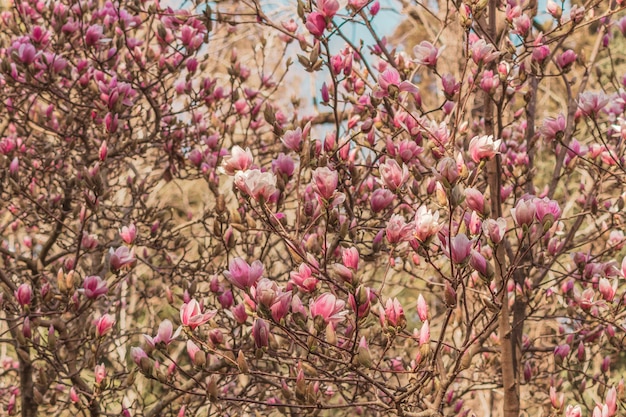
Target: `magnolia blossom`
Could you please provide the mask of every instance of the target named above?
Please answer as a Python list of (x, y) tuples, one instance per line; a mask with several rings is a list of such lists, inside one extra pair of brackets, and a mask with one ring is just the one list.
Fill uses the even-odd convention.
[(414, 47), (413, 51), (415, 55), (415, 63), (423, 65), (433, 67), (435, 67), (437, 63), (437, 60), (445, 47), (439, 49), (429, 42), (427, 41), (422, 41), (420, 44)]
[(15, 297), (17, 301), (21, 306), (25, 306), (30, 304), (32, 299), (32, 289), (30, 285), (26, 283), (22, 283), (15, 292)]
[(234, 183), (240, 190), (256, 200), (272, 201), (272, 198), (277, 190), (276, 184), (277, 182), (276, 176), (270, 172), (262, 172), (258, 169), (251, 169), (253, 170), (239, 171), (235, 174)]
[(334, 194), (337, 189), (338, 183), (338, 175), (337, 171), (332, 170), (327, 167), (317, 167), (313, 173), (313, 186), (315, 190), (320, 196), (326, 200), (330, 200)]
[(234, 285), (238, 288), (245, 290), (255, 285), (264, 272), (263, 264), (258, 260), (256, 260), (249, 265), (246, 261), (239, 257), (232, 259), (229, 263), (229, 269), (223, 272), (224, 276)]
[(253, 157), (252, 153), (249, 148), (244, 149), (239, 146), (234, 146), (231, 151), (231, 154), (223, 158), (222, 165), (223, 170), (229, 175), (234, 175), (238, 171), (245, 171), (251, 166), (253, 161)]
[(385, 231), (387, 239), (391, 244), (409, 240), (414, 227), (412, 223), (407, 223), (403, 216), (396, 214), (392, 215), (387, 224)]
[(129, 268), (133, 266), (136, 262), (134, 251), (125, 246), (122, 246), (116, 249), (110, 248), (110, 264), (112, 269), (116, 271), (125, 268)]
[(114, 325), (115, 321), (112, 315), (108, 314), (104, 314), (99, 318), (95, 322), (96, 334), (100, 337), (104, 336)]
[(397, 190), (399, 188), (406, 182), (409, 177), (408, 167), (403, 163), (401, 168), (397, 161), (393, 159), (387, 159), (384, 163), (379, 166), (379, 169), (383, 184), (393, 191)]
[(451, 239), (450, 246), (450, 255), (453, 262), (459, 264), (463, 263), (470, 255), (472, 246), (472, 242), (468, 239), (466, 235), (461, 233)]
[(175, 332), (173, 330), (173, 325), (170, 320), (166, 319), (161, 322), (158, 329), (157, 335), (154, 337), (144, 334), (144, 337), (149, 344), (154, 347), (160, 343), (167, 345), (173, 340), (177, 338), (181, 332), (181, 328), (179, 326)]
[(425, 300), (422, 294), (419, 294), (417, 302), (417, 309), (418, 315), (421, 321), (424, 322), (428, 319), (429, 311), (428, 305)]
[(469, 146), (469, 152), (471, 157), (473, 161), (477, 163), (484, 159), (493, 158), (499, 151), (501, 140), (494, 141), (492, 135), (486, 136), (476, 136), (471, 139)]
[(414, 233), (414, 237), (420, 241), (424, 242), (438, 233), (442, 226), (438, 223), (439, 215), (438, 211), (434, 213), (423, 205), (416, 211), (414, 222), (415, 228)]
[(536, 207), (534, 199), (520, 199), (514, 209), (511, 209), (511, 214), (516, 223), (520, 226), (526, 225), (530, 225), (534, 220), (536, 213)]
[(385, 307), (383, 311), (381, 311), (381, 320), (383, 325), (388, 324), (394, 327), (402, 327), (406, 321), (403, 308), (401, 304), (397, 298), (393, 298), (386, 301)]
[(103, 280), (98, 276), (87, 276), (84, 280), (82, 290), (86, 297), (90, 299), (97, 299), (99, 296), (107, 294), (108, 290), (107, 286), (107, 282)]
[(574, 406), (570, 405), (567, 405), (565, 413), (565, 417), (581, 417), (582, 415), (581, 407), (578, 405)]
[(181, 323), (186, 326), (193, 330), (199, 326), (207, 322), (211, 319), (216, 315), (216, 310), (205, 312), (207, 313), (202, 313), (200, 305), (194, 298), (188, 302), (182, 305), (180, 311), (180, 315)]
[(305, 264), (301, 264), (298, 271), (294, 271), (290, 272), (291, 282), (297, 286), (301, 291), (306, 292), (312, 292), (316, 287), (319, 280), (312, 276), (312, 272), (310, 267)]
[(348, 312), (344, 310), (345, 302), (336, 298), (332, 293), (324, 293), (315, 300), (311, 300), (309, 308), (312, 317), (321, 316), (325, 322), (335, 324), (344, 320), (345, 317)]

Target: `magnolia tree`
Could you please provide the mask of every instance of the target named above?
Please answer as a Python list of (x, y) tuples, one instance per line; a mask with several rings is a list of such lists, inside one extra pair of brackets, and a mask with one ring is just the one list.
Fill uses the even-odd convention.
[[(623, 412), (626, 329), (624, 205), (626, 118), (625, 19), (620, 1), (590, 0), (583, 4), (538, 4), (532, 0), (445, 1), (402, 5), (409, 20), (422, 29), (412, 49), (375, 33), (382, 10), (378, 1), (237, 2), (162, 4), (154, 1), (26, 0), (5, 5), (0, 15), (0, 208), (1, 354), (0, 401), (4, 414), (27, 416), (303, 415), (496, 416), (541, 415), (611, 417)], [(292, 88), (310, 77), (317, 87), (313, 95)], [(349, 36), (355, 24), (372, 42)]]

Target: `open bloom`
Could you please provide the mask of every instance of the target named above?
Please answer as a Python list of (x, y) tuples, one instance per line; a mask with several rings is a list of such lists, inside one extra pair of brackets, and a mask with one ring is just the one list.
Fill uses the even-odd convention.
[(483, 159), (493, 158), (499, 151), (501, 140), (494, 141), (492, 135), (486, 136), (476, 136), (470, 141), (469, 148), (470, 155), (473, 161), (477, 163)]
[(330, 200), (334, 194), (337, 189), (338, 183), (338, 173), (334, 171), (327, 167), (317, 167), (313, 173), (313, 185), (315, 190), (320, 196), (326, 200)]
[(309, 266), (305, 264), (301, 264), (298, 271), (294, 271), (290, 272), (291, 282), (295, 284), (301, 291), (306, 292), (311, 292), (317, 287), (318, 279), (312, 276), (312, 272)]
[(171, 321), (166, 319), (160, 323), (156, 337), (152, 337), (144, 334), (144, 337), (149, 344), (153, 347), (161, 342), (167, 345), (173, 340), (177, 338), (181, 331), (180, 326), (174, 333), (173, 329), (173, 325)]
[(193, 330), (197, 327), (207, 322), (211, 319), (216, 315), (216, 311), (207, 311), (206, 313), (202, 313), (200, 305), (194, 298), (188, 302), (182, 305), (180, 311), (180, 318), (183, 325), (187, 326)]
[(126, 267), (131, 267), (135, 264), (136, 260), (134, 252), (124, 245), (116, 249), (110, 248), (110, 264), (112, 269), (116, 271)]
[(234, 175), (236, 171), (244, 171), (248, 169), (252, 164), (253, 160), (253, 156), (249, 148), (244, 149), (239, 146), (234, 146), (232, 150), (230, 155), (223, 158), (222, 167), (228, 175)]
[(277, 190), (276, 186), (277, 180), (275, 175), (270, 172), (262, 172), (256, 168), (251, 170), (243, 171), (238, 171), (235, 175), (234, 184), (242, 191), (259, 202), (262, 198), (265, 201), (271, 201)]
[(95, 325), (96, 329), (96, 333), (100, 338), (107, 333), (113, 326), (115, 322), (114, 317), (108, 314), (103, 314), (100, 318), (96, 320)]
[(414, 235), (419, 241), (424, 242), (439, 232), (441, 225), (438, 223), (439, 215), (438, 211), (434, 213), (423, 205), (416, 211), (414, 223), (415, 225)]
[(259, 260), (255, 260), (250, 266), (244, 259), (238, 257), (231, 260), (229, 264), (229, 270), (224, 271), (224, 275), (232, 284), (241, 289), (245, 290), (255, 285), (263, 273), (264, 269), (263, 265)]
[(437, 63), (437, 60), (444, 48), (439, 49), (429, 42), (427, 41), (422, 41), (419, 45), (415, 46), (413, 50), (416, 58), (415, 60), (417, 64), (419, 64), (431, 67), (435, 67)]
[(92, 299), (96, 299), (102, 295), (107, 294), (108, 290), (106, 281), (102, 280), (99, 276), (88, 276), (84, 278), (83, 287), (83, 292), (87, 298)]
[(348, 312), (344, 310), (345, 302), (336, 298), (332, 293), (325, 293), (320, 296), (314, 301), (312, 300), (309, 307), (311, 315), (314, 318), (320, 315), (326, 323), (337, 323), (343, 321)]
[(383, 182), (390, 190), (394, 191), (401, 187), (406, 182), (409, 177), (408, 167), (403, 163), (401, 167), (396, 160), (392, 159), (388, 159), (379, 166), (379, 171)]

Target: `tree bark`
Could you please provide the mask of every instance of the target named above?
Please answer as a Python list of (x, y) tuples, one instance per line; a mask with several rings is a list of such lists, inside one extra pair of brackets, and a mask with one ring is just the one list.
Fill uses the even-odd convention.
[[(503, 390), (503, 417), (519, 417), (520, 406), (518, 360), (516, 345), (516, 338), (513, 334), (510, 322), (510, 315), (508, 303), (508, 292), (505, 278), (506, 264), (506, 258), (504, 242), (501, 242), (495, 249), (495, 264), (496, 280), (499, 290), (498, 296), (501, 307), (499, 322), (499, 335), (501, 347), (501, 367)], [(501, 194), (501, 181), (502, 177), (501, 156), (497, 155), (487, 162), (487, 172), (490, 195), (491, 214), (495, 218), (502, 217)], [(496, 136), (494, 125), (495, 112), (498, 111), (491, 97), (485, 92), (485, 109), (484, 113), (486, 134)], [(497, 0), (489, 0), (487, 32), (491, 42), (497, 42), (497, 29), (496, 24)]]

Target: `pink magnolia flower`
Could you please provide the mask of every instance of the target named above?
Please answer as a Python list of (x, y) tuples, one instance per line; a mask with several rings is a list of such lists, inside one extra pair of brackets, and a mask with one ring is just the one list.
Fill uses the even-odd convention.
[(500, 80), (498, 76), (494, 75), (493, 71), (489, 70), (483, 72), (479, 85), (482, 90), (490, 94), (495, 94), (496, 90), (500, 84)]
[(258, 259), (249, 265), (246, 261), (239, 257), (232, 259), (229, 263), (229, 269), (223, 272), (224, 276), (234, 285), (238, 288), (245, 290), (255, 285), (264, 272), (263, 264)]
[(393, 214), (387, 223), (387, 226), (385, 230), (386, 236), (389, 243), (394, 244), (400, 242), (409, 240), (413, 231), (414, 227), (412, 223), (407, 224), (405, 220), (402, 216), (398, 214)]
[(359, 258), (359, 253), (357, 247), (351, 247), (342, 251), (342, 259), (344, 266), (345, 266), (354, 270), (358, 270)]
[(512, 22), (513, 30), (512, 32), (523, 37), (527, 35), (530, 29), (531, 23), (529, 16), (525, 14), (521, 14), (520, 16), (513, 18)]
[(290, 276), (291, 280), (301, 291), (306, 292), (310, 292), (314, 291), (318, 283), (318, 279), (312, 276), (312, 272), (310, 268), (305, 264), (301, 264), (298, 271), (294, 271), (290, 272)]
[(429, 321), (425, 320), (421, 328), (420, 327), (419, 338), (419, 344), (420, 346), (428, 344), (430, 341), (430, 330)]
[(395, 198), (395, 194), (388, 189), (381, 188), (374, 191), (371, 196), (370, 202), (373, 213), (378, 213), (387, 208)]
[(468, 239), (466, 235), (461, 233), (451, 239), (450, 248), (451, 259), (454, 263), (459, 264), (463, 263), (470, 255), (472, 246), (472, 242)]
[(581, 407), (579, 405), (573, 406), (572, 405), (568, 405), (565, 412), (565, 417), (581, 417), (582, 415)]
[(256, 348), (259, 349), (269, 346), (269, 339), (270, 329), (268, 324), (262, 318), (257, 318), (253, 324), (252, 333)]
[(521, 226), (525, 225), (529, 226), (534, 220), (536, 213), (536, 207), (534, 199), (520, 199), (514, 209), (511, 209), (511, 214), (517, 224), (517, 225)]
[(251, 290), (252, 295), (256, 303), (269, 307), (272, 305), (277, 295), (279, 290), (277, 285), (275, 281), (265, 278), (261, 278)]
[(550, 55), (550, 50), (549, 46), (543, 44), (539, 44), (534, 46), (532, 53), (532, 58), (533, 60), (541, 63), (542, 62)]
[(332, 170), (327, 167), (317, 167), (313, 173), (313, 186), (315, 191), (324, 199), (328, 201), (332, 198), (338, 186), (338, 175), (337, 171)]
[(406, 321), (403, 308), (401, 304), (397, 298), (387, 299), (385, 306), (384, 312), (384, 316), (387, 324), (396, 327), (402, 327), (405, 325)]
[(305, 26), (314, 37), (320, 38), (323, 34), (326, 28), (327, 24), (325, 16), (321, 13), (315, 11), (310, 13), (307, 17)]
[(115, 271), (128, 267), (128, 268), (132, 267), (136, 263), (136, 259), (133, 251), (126, 246), (122, 246), (116, 249), (110, 248), (109, 252), (110, 254), (110, 262), (111, 268)]
[(375, 293), (368, 287), (361, 285), (356, 289), (356, 295), (351, 293), (349, 296), (348, 301), (351, 308), (357, 315), (357, 318), (361, 319), (369, 313), (372, 301), (375, 300)]
[(296, 21), (295, 23), (294, 19), (290, 19), (289, 21), (286, 20), (281, 22), (281, 26), (286, 30), (291, 33), (295, 33), (298, 27)]
[(104, 336), (107, 332), (111, 330), (115, 322), (114, 317), (108, 314), (103, 314), (100, 318), (96, 320), (95, 324), (96, 332), (97, 336), (100, 337)]
[(549, 117), (545, 119), (543, 124), (540, 130), (541, 132), (547, 140), (552, 140), (560, 138), (564, 132), (566, 128), (566, 120), (563, 114), (559, 114), (556, 118)]
[(234, 146), (231, 151), (231, 154), (224, 157), (222, 163), (222, 167), (224, 171), (229, 175), (234, 175), (238, 171), (246, 171), (252, 164), (253, 160), (253, 156), (249, 148), (244, 149), (239, 146)]
[(339, 2), (336, 0), (317, 0), (317, 7), (320, 12), (326, 17), (330, 19), (336, 14), (339, 9)]
[(86, 30), (85, 35), (85, 43), (87, 47), (93, 46), (100, 42), (103, 37), (103, 27), (99, 25), (92, 25)]
[(272, 305), (270, 306), (270, 310), (272, 317), (274, 321), (279, 322), (286, 316), (289, 311), (292, 301), (292, 295), (291, 291), (283, 292), (280, 289), (277, 294), (274, 298)]
[(311, 300), (309, 308), (311, 316), (314, 318), (320, 315), (326, 323), (331, 324), (329, 323), (335, 324), (344, 320), (345, 316), (348, 312), (344, 310), (345, 302), (336, 298), (332, 293), (324, 293), (315, 300)]
[(181, 331), (181, 327), (178, 327), (174, 333), (173, 329), (173, 325), (170, 320), (166, 319), (161, 322), (158, 329), (157, 335), (154, 337), (144, 334), (144, 337), (148, 343), (153, 347), (161, 343), (169, 345), (171, 341), (175, 339), (180, 335)]
[(484, 196), (481, 192), (474, 188), (466, 188), (464, 194), (465, 192), (465, 202), (470, 209), (481, 214), (485, 214), (484, 200)]
[(439, 212), (434, 213), (425, 206), (420, 206), (416, 212), (414, 222), (415, 229), (414, 230), (414, 237), (421, 242), (426, 242), (430, 238), (438, 233), (442, 226), (438, 223), (439, 217)]
[(101, 384), (104, 380), (106, 377), (106, 369), (105, 365), (101, 363), (101, 364), (95, 366), (94, 372), (95, 380), (96, 384)]
[(88, 250), (96, 248), (99, 244), (97, 235), (93, 234), (88, 234), (87, 232), (83, 232), (82, 238), (81, 241), (81, 246), (86, 249)]
[(598, 289), (604, 300), (611, 302), (614, 300), (616, 294), (617, 288), (617, 284), (618, 284), (617, 280), (613, 280), (613, 285), (607, 278), (603, 277), (599, 279), (599, 285)]
[(379, 171), (383, 182), (390, 190), (395, 191), (399, 188), (406, 182), (409, 177), (408, 167), (403, 163), (401, 168), (395, 159), (387, 159), (384, 163), (379, 166)]
[(30, 304), (32, 300), (32, 289), (30, 285), (26, 283), (22, 283), (15, 292), (15, 297), (17, 301), (22, 307)]
[(99, 296), (107, 294), (108, 290), (106, 281), (102, 280), (102, 278), (98, 276), (88, 276), (84, 278), (83, 287), (83, 292), (88, 299), (97, 299)]
[(493, 219), (488, 219), (484, 221), (482, 227), (484, 232), (495, 245), (501, 242), (506, 232), (506, 220), (501, 217), (495, 220)]
[(549, 391), (549, 395), (552, 406), (556, 409), (561, 409), (563, 405), (564, 399), (564, 394), (562, 393), (557, 394), (555, 387), (551, 386)]
[(272, 201), (277, 189), (276, 185), (277, 181), (276, 176), (270, 172), (262, 172), (256, 168), (251, 170), (243, 171), (239, 171), (235, 174), (234, 183), (239, 189), (257, 201), (263, 200), (268, 202)]
[(37, 56), (37, 50), (32, 44), (28, 43), (24, 43), (19, 46), (17, 53), (19, 60), (26, 65), (28, 65), (34, 62)]
[(441, 77), (442, 83), (443, 91), (447, 99), (452, 99), (460, 89), (460, 83), (456, 81), (455, 77), (451, 74), (446, 74)]
[(613, 416), (616, 414), (617, 410), (617, 392), (616, 387), (613, 387), (607, 391), (605, 398), (605, 404), (606, 404), (608, 408), (608, 412), (609, 416)]
[(544, 219), (549, 218), (553, 222), (559, 219), (561, 212), (561, 210), (557, 201), (544, 197), (543, 199), (535, 198), (534, 201), (536, 209), (535, 216), (539, 222), (543, 223)]
[[(562, 7), (552, 0), (548, 0), (547, 4), (546, 5), (546, 9), (549, 14), (556, 19), (560, 19), (562, 14)], [(569, 417), (571, 416), (567, 416), (565, 417)]]
[(302, 130), (299, 126), (297, 129), (293, 130), (286, 131), (281, 139), (284, 145), (289, 149), (295, 152), (300, 152), (302, 149), (303, 134)]
[(296, 166), (295, 162), (290, 156), (283, 154), (285, 153), (280, 153), (272, 162), (272, 169), (274, 173), (280, 176), (281, 175), (285, 177), (290, 178), (294, 173)]
[(595, 118), (599, 113), (608, 103), (609, 99), (604, 93), (600, 92), (596, 92), (586, 91), (579, 96), (578, 105), (583, 114), (589, 117)]
[(429, 310), (428, 305), (425, 300), (422, 294), (419, 294), (417, 302), (417, 309), (418, 315), (421, 321), (424, 322), (428, 320)]
[(501, 140), (494, 141), (492, 135), (486, 136), (476, 136), (471, 139), (469, 146), (469, 152), (471, 157), (473, 161), (477, 163), (484, 159), (493, 158), (499, 151)]
[(427, 41), (422, 41), (420, 44), (415, 46), (413, 50), (415, 57), (415, 62), (418, 64), (427, 66), (431, 67), (435, 67), (438, 59), (442, 52), (445, 47), (439, 49), (429, 42)]
[(149, 359), (147, 354), (142, 348), (138, 347), (131, 347), (130, 353), (133, 360), (137, 365), (140, 365), (142, 360), (145, 359)]
[(193, 341), (189, 339), (186, 344), (186, 349), (189, 356), (192, 361), (195, 361), (196, 354), (202, 350), (193, 342)]
[(120, 232), (120, 236), (124, 242), (128, 244), (132, 244), (135, 240), (137, 235), (137, 231), (136, 227), (134, 223), (132, 223), (128, 226), (123, 226)]
[(484, 39), (478, 39), (472, 43), (470, 51), (472, 59), (476, 64), (485, 64), (497, 59), (499, 55), (492, 44), (488, 44)]
[(212, 319), (216, 314), (216, 310), (209, 311), (202, 313), (200, 305), (194, 298), (188, 302), (182, 305), (180, 311), (180, 318), (183, 325), (188, 327), (192, 330), (205, 323)]
[(576, 53), (572, 50), (567, 50), (562, 53), (556, 56), (556, 62), (559, 67), (564, 71), (569, 69), (575, 61), (576, 61), (577, 57)]

